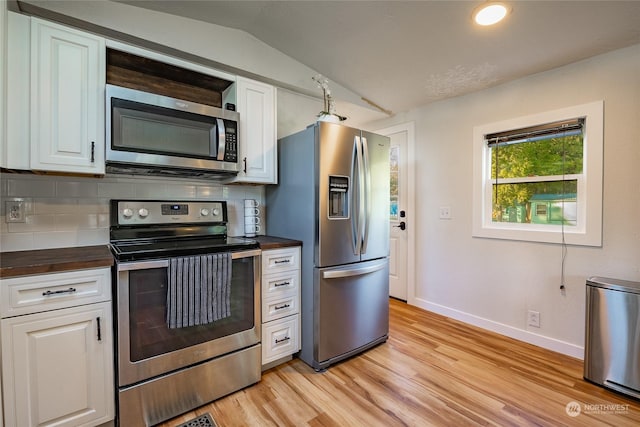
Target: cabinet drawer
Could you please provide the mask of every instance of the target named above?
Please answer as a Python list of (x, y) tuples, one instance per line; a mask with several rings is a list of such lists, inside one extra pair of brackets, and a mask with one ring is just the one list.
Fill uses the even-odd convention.
[(291, 270), (300, 269), (300, 247), (288, 248), (262, 251), (262, 274), (264, 275)]
[(300, 270), (295, 270), (277, 274), (263, 275), (262, 280), (262, 299), (280, 298), (284, 296), (299, 293)]
[(262, 325), (262, 365), (294, 353), (299, 350), (299, 315), (295, 315), (277, 321), (271, 322)]
[(102, 268), (100, 269), (83, 270), (12, 278), (0, 280), (0, 316), (4, 318), (50, 310), (65, 308), (79, 305), (111, 300), (110, 268)]
[(270, 300), (263, 300), (262, 305), (262, 322), (267, 322), (285, 317), (290, 315), (299, 313), (299, 296), (297, 293), (292, 295)]

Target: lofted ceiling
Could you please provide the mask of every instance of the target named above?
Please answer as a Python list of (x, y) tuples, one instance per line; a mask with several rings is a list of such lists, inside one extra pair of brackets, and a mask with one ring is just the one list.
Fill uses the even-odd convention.
[(124, 3), (242, 30), (338, 83), (390, 113), (398, 113), (439, 100), (468, 93), (570, 63), (609, 51), (640, 43), (640, 1), (507, 1), (513, 9), (506, 20), (493, 27), (481, 27), (472, 23), (471, 12), (483, 1), (259, 1), (119, 0)]

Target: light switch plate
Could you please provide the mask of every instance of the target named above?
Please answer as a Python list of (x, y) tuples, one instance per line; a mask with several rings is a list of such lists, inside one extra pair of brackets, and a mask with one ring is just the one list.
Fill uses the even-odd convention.
[(452, 214), (451, 207), (447, 206), (441, 206), (439, 209), (439, 218), (442, 219), (450, 219), (452, 218)]

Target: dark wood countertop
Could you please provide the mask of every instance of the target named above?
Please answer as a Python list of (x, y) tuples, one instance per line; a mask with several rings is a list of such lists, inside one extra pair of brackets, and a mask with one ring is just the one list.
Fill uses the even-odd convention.
[(298, 246), (302, 246), (302, 242), (298, 240), (283, 238), (272, 236), (256, 236), (255, 239), (260, 245), (260, 249), (264, 250), (275, 249)]
[(114, 262), (113, 257), (107, 244), (106, 245), (90, 246), (9, 252), (0, 253), (0, 278), (6, 278), (26, 275), (50, 273), (112, 266)]
[[(0, 253), (0, 278), (7, 278), (27, 275), (51, 273), (92, 268), (109, 267), (113, 265), (114, 259), (107, 245), (49, 249), (9, 252)], [(258, 236), (254, 239), (259, 243), (261, 249), (265, 250), (301, 246), (302, 241), (271, 236)]]

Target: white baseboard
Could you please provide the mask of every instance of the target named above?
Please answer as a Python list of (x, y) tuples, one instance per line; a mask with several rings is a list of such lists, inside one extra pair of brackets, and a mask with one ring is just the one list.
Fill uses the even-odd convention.
[(475, 326), (521, 341), (563, 354), (582, 360), (584, 357), (584, 348), (580, 346), (544, 336), (486, 319), (464, 312), (418, 298), (413, 298), (411, 303), (423, 309)]

